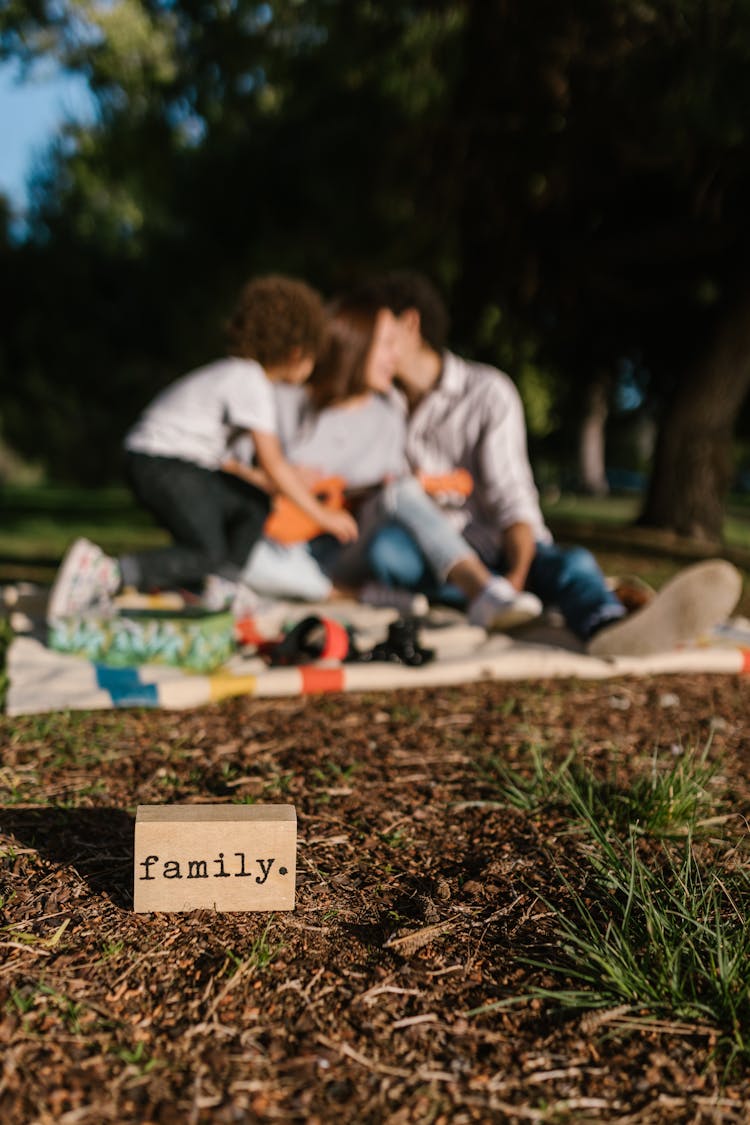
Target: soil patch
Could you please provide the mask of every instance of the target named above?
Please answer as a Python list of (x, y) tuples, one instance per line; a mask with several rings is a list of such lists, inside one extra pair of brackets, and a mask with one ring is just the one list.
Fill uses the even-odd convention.
[[(747, 1122), (750, 1074), (742, 1058), (728, 1073), (714, 1053), (718, 1036), (710, 1024), (665, 1018), (648, 1023), (648, 1011), (575, 1011), (538, 998), (513, 1003), (532, 988), (555, 984), (549, 972), (521, 958), (549, 955), (556, 912), (566, 910), (566, 884), (584, 894), (580, 840), (554, 805), (522, 810), (499, 798), (498, 767), (532, 776), (531, 752), (541, 752), (552, 771), (570, 752), (617, 788), (696, 747), (721, 765), (714, 780), (714, 810), (739, 840), (750, 808), (750, 680), (715, 675), (598, 682), (485, 683), (460, 688), (286, 700), (239, 699), (187, 713), (117, 712), (0, 719), (2, 746), (0, 967), (0, 1114), (5, 1122), (361, 1122), (610, 1121), (614, 1122)], [(294, 802), (299, 824), (297, 910), (274, 915), (132, 914), (132, 836), (138, 803), (260, 801)], [(509, 1005), (472, 1015), (502, 999)]]

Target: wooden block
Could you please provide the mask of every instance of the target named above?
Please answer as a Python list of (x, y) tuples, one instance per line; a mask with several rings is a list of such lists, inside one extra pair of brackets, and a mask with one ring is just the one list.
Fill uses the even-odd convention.
[(296, 866), (296, 811), (293, 805), (145, 805), (138, 806), (135, 827), (134, 912), (162, 911), (166, 912), (208, 909), (219, 911), (269, 911), (294, 909)]

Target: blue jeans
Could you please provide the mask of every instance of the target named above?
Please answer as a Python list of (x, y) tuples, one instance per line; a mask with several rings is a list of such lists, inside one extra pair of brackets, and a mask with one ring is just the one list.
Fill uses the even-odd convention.
[(369, 545), (382, 528), (397, 520), (398, 526), (409, 531), (417, 548), (430, 570), (442, 580), (457, 562), (473, 554), (471, 549), (414, 477), (406, 476), (388, 483), (359, 510), (358, 517), (360, 536), (355, 543), (343, 546), (330, 535), (319, 535), (304, 547), (275, 551), (273, 557), (262, 543), (254, 552), (249, 570), (245, 570), (245, 581), (269, 592), (284, 590), (288, 596), (306, 597), (311, 586), (318, 590), (321, 582), (352, 588), (360, 586), (372, 576), (369, 560)]
[[(601, 625), (624, 615), (624, 606), (608, 587), (604, 575), (591, 552), (579, 546), (567, 548), (554, 544), (538, 543), (525, 587), (540, 598), (545, 605), (555, 605), (561, 612), (569, 629), (585, 640)], [(432, 598), (456, 603), (462, 596), (452, 587), (441, 585), (435, 577), (425, 557), (412, 537), (401, 524), (393, 522), (382, 527), (371, 540), (368, 547), (368, 561), (376, 580), (385, 584), (419, 590)], [(503, 569), (503, 560), (499, 559), (495, 570), (500, 574)]]

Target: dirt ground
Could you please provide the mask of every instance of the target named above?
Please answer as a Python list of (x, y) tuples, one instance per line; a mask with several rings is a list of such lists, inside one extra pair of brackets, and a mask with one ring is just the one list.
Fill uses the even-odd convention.
[[(1, 719), (0, 1118), (5, 1123), (72, 1123), (389, 1122), (750, 1122), (750, 1075), (744, 1063), (727, 1075), (712, 1056), (716, 1036), (710, 1027), (665, 1019), (650, 1024), (634, 1013), (566, 1011), (539, 998), (476, 1015), (473, 1010), (554, 982), (546, 971), (520, 961), (551, 942), (550, 898), (564, 906), (558, 868), (575, 881), (578, 843), (555, 811), (519, 811), (497, 802), (493, 762), (528, 769), (532, 746), (558, 764), (572, 748), (598, 773), (624, 785), (651, 766), (654, 753), (706, 746), (720, 763), (716, 807), (743, 818), (750, 814), (750, 678), (691, 676), (603, 682), (485, 683), (462, 688), (274, 701), (239, 699), (188, 713), (128, 712)], [(137, 803), (241, 800), (293, 802), (299, 822), (297, 908), (288, 914), (132, 913), (133, 819)]]

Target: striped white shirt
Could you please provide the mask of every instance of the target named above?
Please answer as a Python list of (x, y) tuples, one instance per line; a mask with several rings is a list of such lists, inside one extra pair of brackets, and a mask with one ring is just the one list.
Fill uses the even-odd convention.
[(502, 548), (503, 529), (517, 522), (529, 523), (537, 542), (551, 542), (551, 535), (544, 522), (528, 457), (526, 430), (522, 403), (516, 387), (507, 375), (490, 366), (465, 360), (445, 351), (441, 376), (436, 386), (418, 405), (410, 417), (407, 436), (407, 457), (413, 469), (429, 474), (444, 474), (456, 468), (468, 469), (474, 481), (473, 493), (457, 507), (446, 508), (446, 514), (488, 565), (494, 565)]

